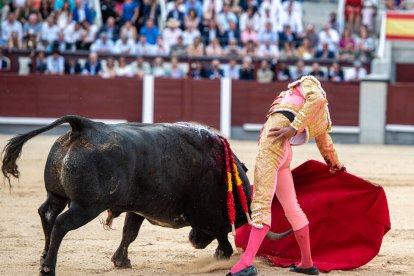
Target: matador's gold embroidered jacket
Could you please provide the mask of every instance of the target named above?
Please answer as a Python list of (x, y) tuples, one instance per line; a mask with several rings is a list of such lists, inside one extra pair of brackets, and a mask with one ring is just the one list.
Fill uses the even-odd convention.
[(282, 92), (274, 101), (269, 111), (268, 116), (279, 111), (287, 111), (291, 112), (296, 116), (290, 126), (297, 130), (297, 135), (290, 140), (292, 145), (299, 145), (307, 143), (310, 139), (314, 138), (321, 154), (330, 168), (337, 171), (343, 167), (339, 160), (329, 133), (330, 132), (332, 123), (329, 114), (328, 103), (325, 92), (322, 88), (319, 81), (314, 76), (305, 76), (300, 79), (288, 85), (289, 90)]

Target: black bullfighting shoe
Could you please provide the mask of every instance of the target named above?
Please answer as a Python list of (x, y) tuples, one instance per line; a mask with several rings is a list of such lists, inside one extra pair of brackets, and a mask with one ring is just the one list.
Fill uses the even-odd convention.
[(246, 267), (246, 268), (235, 273), (230, 273), (232, 272), (227, 273), (226, 276), (255, 276), (259, 273), (257, 273), (257, 269), (253, 266)]
[(302, 273), (302, 274), (313, 275), (319, 275), (319, 271), (317, 267), (313, 266), (308, 268), (300, 268), (296, 266), (292, 266), (290, 269), (291, 272)]

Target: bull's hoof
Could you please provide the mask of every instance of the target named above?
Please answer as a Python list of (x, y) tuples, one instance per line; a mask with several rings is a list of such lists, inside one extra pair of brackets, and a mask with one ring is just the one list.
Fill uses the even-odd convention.
[(226, 260), (230, 258), (232, 254), (233, 253), (228, 253), (227, 251), (227, 253), (222, 250), (217, 248), (215, 252), (214, 257), (219, 260)]
[(54, 276), (55, 274), (54, 270), (52, 270), (49, 266), (45, 265), (42, 265), (40, 268), (39, 276), (40, 275), (44, 276), (42, 275)]
[(130, 260), (128, 259), (119, 260), (115, 260), (113, 257), (111, 261), (113, 262), (115, 267), (118, 268), (123, 269), (132, 268), (132, 266)]

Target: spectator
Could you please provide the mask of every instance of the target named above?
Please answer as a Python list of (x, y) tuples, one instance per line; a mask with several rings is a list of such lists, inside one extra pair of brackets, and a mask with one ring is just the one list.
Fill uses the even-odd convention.
[(47, 40), (41, 40), (40, 43), (38, 43), (36, 47), (36, 51), (43, 52), (50, 52), (51, 50), (51, 48)]
[(35, 73), (39, 73), (42, 74), (46, 72), (47, 68), (45, 53), (46, 52), (40, 51), (42, 52), (39, 52), (36, 58), (35, 63)]
[(339, 56), (339, 60), (344, 61), (354, 61), (355, 57), (355, 49), (351, 43), (347, 43), (349, 44), (346, 44), (345, 48), (341, 50)]
[(112, 50), (112, 53), (119, 54), (126, 54), (124, 55), (133, 54), (135, 51), (135, 46), (133, 40), (128, 38), (129, 37), (125, 34), (121, 34), (121, 38), (117, 40)]
[(185, 77), (185, 75), (183, 71), (179, 66), (178, 60), (176, 57), (172, 57), (171, 60), (171, 67), (169, 71), (168, 69), (167, 76), (167, 77), (175, 79), (180, 79)]
[(151, 0), (143, 0), (139, 18), (138, 19), (138, 24), (137, 28), (139, 29), (146, 24), (147, 20), (151, 18), (154, 22), (158, 22), (161, 12), (160, 4), (157, 4), (161, 1)]
[(54, 42), (53, 47), (57, 48), (60, 52), (66, 51), (67, 50), (71, 50), (70, 45), (67, 44), (65, 38), (64, 34), (62, 31), (58, 33), (58, 40)]
[(28, 36), (30, 34), (28, 33), (33, 34), (37, 37), (40, 33), (41, 29), (41, 25), (38, 21), (38, 15), (35, 13), (31, 13), (29, 16), (28, 20), (24, 25), (23, 32), (24, 36)]
[(225, 56), (230, 57), (234, 57), (232, 58), (238, 57), (241, 53), (242, 52), (237, 43), (236, 39), (231, 39), (229, 42), (229, 44), (225, 50), (224, 52)]
[(103, 22), (107, 22), (108, 18), (112, 17), (113, 18), (117, 17), (117, 15), (115, 11), (116, 7), (115, 1), (109, 0), (101, 0), (100, 3), (101, 8), (102, 20)]
[(46, 21), (42, 25), (41, 31), (41, 35), (40, 35), (42, 40), (47, 40), (50, 45), (55, 41), (58, 39), (58, 34), (60, 31), (59, 26), (55, 24), (54, 20), (52, 16), (49, 16)]
[(346, 0), (345, 3), (345, 14), (346, 20), (348, 27), (352, 30), (357, 30), (357, 28), (359, 28), (361, 18), (362, 0)]
[(29, 30), (28, 34), (25, 37), (23, 48), (29, 50), (35, 50), (37, 47), (37, 37), (33, 30)]
[(245, 56), (243, 60), (242, 67), (241, 65), (240, 72), (240, 79), (243, 80), (254, 80), (254, 67), (252, 63), (252, 58), (249, 56)]
[(280, 17), (272, 15), (269, 8), (264, 10), (264, 13), (261, 14), (260, 19), (259, 27), (259, 31), (264, 30), (265, 30), (266, 24), (269, 23), (272, 25), (273, 31), (280, 32), (278, 31), (282, 31), (282, 29), (279, 29), (281, 23), (276, 20)]
[(178, 36), (177, 43), (173, 45), (172, 46), (170, 52), (171, 55), (176, 56), (186, 56), (187, 54), (187, 47), (184, 45), (183, 38), (181, 35), (179, 38)]
[(113, 17), (108, 17), (108, 18), (105, 25), (100, 29), (99, 34), (105, 33), (108, 39), (115, 41), (119, 38), (119, 30), (117, 26), (115, 24), (115, 18)]
[(81, 47), (80, 48), (80, 49), (84, 50), (88, 50), (91, 48), (90, 47), (96, 39), (98, 31), (98, 26), (95, 24), (91, 24), (87, 21), (83, 21), (82, 24), (84, 29), (82, 42), (83, 42)]
[(215, 79), (219, 79), (223, 77), (224, 75), (223, 71), (224, 70), (220, 69), (220, 62), (218, 59), (214, 59), (213, 61), (212, 59), (211, 65), (208, 71), (207, 72), (207, 78), (211, 79), (211, 80)]
[(266, 12), (267, 11), (269, 11), (270, 14), (274, 16), (279, 14), (279, 13), (281, 9), (281, 1), (277, 0), (276, 1), (272, 0), (265, 0), (261, 2), (260, 7), (260, 13), (262, 17)]
[(115, 68), (115, 72), (117, 77), (133, 77), (134, 74), (129, 65), (128, 65), (125, 57), (121, 56), (119, 59), (118, 67)]
[(252, 41), (255, 43), (259, 42), (258, 41), (258, 37), (257, 33), (254, 29), (252, 25), (248, 24), (250, 25), (247, 25), (245, 30), (241, 33), (241, 40), (244, 44), (245, 43), (248, 41)]
[(199, 79), (206, 78), (206, 73), (204, 68), (201, 62), (197, 61), (193, 66), (194, 67), (191, 72), (191, 77), (194, 79)]
[(320, 31), (319, 36), (319, 49), (322, 49), (322, 45), (325, 43), (329, 44), (328, 45), (329, 50), (335, 52), (337, 48), (339, 41), (339, 36), (338, 32), (334, 29), (332, 29), (329, 23), (324, 24), (324, 29)]
[(198, 29), (200, 22), (200, 20), (195, 10), (196, 9), (190, 9), (185, 17), (185, 27), (191, 26), (195, 29)]
[(1, 24), (1, 40), (2, 38), (4, 44), (8, 42), (13, 32), (17, 32), (19, 40), (21, 40), (23, 36), (23, 31), (22, 24), (18, 21), (16, 20), (15, 15), (14, 13), (10, 12), (7, 16), (7, 20), (3, 21)]
[(154, 23), (153, 19), (149, 18), (146, 22), (145, 26), (141, 28), (140, 33), (141, 36), (145, 36), (148, 43), (152, 45), (156, 45), (156, 41), (160, 34), (158, 29), (154, 24)]
[(297, 53), (299, 58), (303, 59), (301, 60), (306, 60), (313, 59), (314, 57), (314, 50), (311, 46), (309, 38), (304, 37), (302, 46), (299, 47)]
[(169, 54), (170, 52), (169, 48), (166, 46), (162, 38), (160, 37), (157, 38), (157, 43), (154, 48), (154, 53), (152, 54), (160, 56), (165, 56)]
[(46, 58), (46, 74), (55, 75), (63, 75), (64, 73), (64, 59), (63, 57), (59, 55), (59, 51), (58, 50), (54, 50), (52, 55), (51, 55)]
[(371, 59), (374, 48), (374, 42), (372, 38), (368, 36), (368, 32), (366, 28), (367, 27), (361, 27), (360, 31), (360, 35), (356, 40), (356, 58), (361, 60), (362, 61), (367, 61)]
[(334, 62), (329, 69), (328, 77), (330, 81), (335, 82), (340, 82), (344, 81), (344, 73), (339, 64), (340, 63)]
[(202, 18), (202, 7), (199, 1), (197, 0), (187, 0), (185, 4), (186, 6), (186, 11), (188, 11), (188, 13), (193, 9), (195, 11), (198, 18)]
[(201, 42), (200, 37), (196, 37), (191, 45), (188, 46), (187, 50), (187, 54), (190, 56), (203, 56), (204, 52), (204, 46)]
[(281, 51), (280, 56), (281, 58), (288, 59), (293, 59), (297, 58), (297, 54), (295, 49), (294, 44), (293, 42), (285, 42)]
[(12, 32), (11, 37), (9, 39), (8, 44), (8, 48), (9, 50), (16, 49), (22, 49), (23, 47), (23, 45), (21, 41), (18, 36), (18, 33), (16, 32)]
[(182, 34), (184, 42), (184, 45), (188, 46), (192, 44), (194, 40), (195, 37), (200, 37), (201, 35), (198, 29), (196, 29), (191, 25), (189, 25), (186, 30)]
[[(201, 2), (203, 2), (203, 6), (202, 8), (204, 16), (211, 18), (215, 15), (219, 14), (222, 10), (223, 8), (223, 0), (205, 0)], [(229, 5), (229, 9), (230, 11), (230, 7)]]
[(280, 26), (290, 26), (290, 27), (292, 31), (295, 35), (299, 35), (303, 33), (303, 27), (302, 22), (301, 15), (296, 12), (294, 12), (292, 7), (288, 7), (287, 11), (285, 12), (281, 12), (280, 15), (280, 23), (279, 21)]
[(230, 40), (235, 39), (239, 45), (240, 41), (241, 43), (241, 35), (239, 31), (235, 22), (231, 21), (229, 23), (229, 29), (223, 33), (223, 42), (224, 44), (228, 44)]
[(376, 13), (378, 0), (362, 0), (363, 2), (362, 13), (361, 11), (362, 17), (362, 25), (367, 26), (368, 30), (372, 30), (373, 28), (373, 19)]
[(321, 71), (319, 63), (315, 62), (312, 65), (312, 72), (311, 70), (310, 75), (314, 76), (315, 77), (319, 80), (324, 80), (325, 78), (325, 73), (322, 71)]
[(242, 51), (242, 55), (245, 56), (250, 56), (254, 57), (257, 56), (257, 52), (256, 45), (253, 41), (248, 41), (245, 45), (245, 46)]
[(10, 69), (10, 59), (8, 57), (4, 56), (3, 52), (3, 48), (0, 47), (0, 71), (6, 71)]
[(277, 32), (273, 30), (273, 27), (271, 22), (267, 22), (265, 26), (265, 29), (259, 32), (258, 39), (261, 44), (265, 43), (266, 40), (270, 40), (270, 43), (273, 44), (277, 43), (279, 39), (278, 33)]
[(298, 14), (299, 17), (302, 18), (302, 4), (295, 0), (286, 0), (288, 1), (284, 1), (282, 5), (282, 11), (283, 11), (287, 12), (289, 9), (290, 7), (292, 10), (292, 12)]
[(151, 70), (151, 74), (155, 77), (165, 77), (166, 75), (166, 71), (163, 65), (163, 59), (160, 57), (156, 57), (154, 60)]
[(224, 76), (233, 79), (239, 79), (240, 77), (240, 67), (237, 63), (237, 61), (233, 58), (229, 60), (229, 64), (227, 66), (225, 71), (224, 72)]
[(315, 26), (312, 24), (308, 24), (310, 25), (307, 25), (304, 38), (308, 38), (310, 42), (310, 46), (313, 48), (315, 48), (318, 46), (319, 42), (319, 38), (315, 31)]
[(122, 27), (121, 28), (120, 33), (121, 37), (123, 35), (125, 35), (134, 42), (137, 40), (137, 30), (135, 26), (133, 25), (131, 21), (126, 21)]
[(237, 17), (230, 9), (230, 7), (228, 3), (224, 3), (222, 11), (218, 14), (217, 20), (219, 28), (221, 28), (221, 32), (224, 32), (229, 30), (230, 28), (230, 21), (232, 21), (237, 26), (238, 21)]
[(94, 52), (93, 52), (89, 54), (89, 58), (87, 62), (86, 62), (82, 71), (83, 76), (84, 75), (95, 76), (99, 74), (102, 70), (102, 66), (101, 63), (98, 58), (98, 54)]
[(185, 16), (184, 12), (180, 11), (180, 0), (175, 0), (173, 10), (170, 11), (167, 16), (167, 20), (171, 19), (172, 18), (176, 20), (180, 25), (178, 26), (182, 29), (184, 29), (185, 23)]
[(260, 83), (268, 83), (272, 82), (274, 74), (270, 69), (267, 60), (262, 60), (261, 65), (258, 71), (257, 72), (257, 81)]
[(224, 38), (220, 33), (214, 19), (210, 19), (212, 20), (208, 20), (208, 24), (203, 27), (202, 30), (202, 35), (204, 43), (209, 44), (210, 42), (211, 41), (215, 39), (223, 39), (222, 46), (224, 43)]
[(64, 68), (65, 66), (64, 73), (67, 75), (76, 75), (80, 74), (82, 70), (80, 65), (78, 61), (75, 58), (71, 57), (70, 57), (67, 62), (66, 61)]
[(277, 80), (284, 81), (292, 79), (289, 68), (288, 68), (286, 63), (280, 63), (279, 70), (278, 68)]
[(83, 30), (81, 24), (77, 22), (72, 22), (64, 31), (64, 35), (66, 44), (68, 49), (80, 48), (80, 44), (82, 44), (82, 40), (85, 35), (85, 30)]
[(260, 45), (258, 51), (257, 55), (264, 58), (276, 60), (279, 56), (279, 49), (277, 45), (273, 44), (272, 44), (270, 40), (266, 40), (264, 44)]
[(100, 38), (95, 41), (91, 46), (90, 48), (92, 52), (103, 53), (109, 53), (113, 51), (114, 47), (114, 42), (107, 37), (106, 33), (101, 33)]
[(50, 16), (53, 10), (53, 1), (41, 1), (40, 5), (39, 6), (40, 17), (43, 19), (44, 19)]
[(211, 41), (211, 45), (210, 43), (206, 48), (206, 56), (211, 56), (220, 57), (224, 55), (224, 51), (222, 47), (221, 47), (218, 39), (215, 39)]
[(254, 26), (255, 31), (259, 31), (260, 24), (260, 20), (259, 16), (256, 12), (256, 11), (253, 7), (249, 7), (246, 12), (243, 13), (240, 17), (240, 30), (243, 31), (246, 29), (247, 25), (251, 25)]
[(72, 12), (72, 15), (73, 21), (77, 22), (88, 21), (91, 25), (93, 22), (93, 14), (92, 12), (86, 4), (80, 0), (75, 0), (75, 7)]
[(346, 71), (345, 78), (346, 81), (359, 81), (361, 80), (367, 75), (367, 71), (362, 66), (362, 65), (361, 61), (357, 60), (358, 61), (354, 61), (354, 66)]
[(177, 43), (177, 40), (179, 36), (182, 36), (182, 30), (178, 27), (180, 26), (180, 22), (173, 18), (170, 18), (167, 22), (167, 27), (163, 30), (163, 34), (162, 35), (165, 42), (168, 48), (173, 45)]
[[(63, 6), (61, 9), (57, 10), (57, 24), (61, 30), (64, 30), (72, 21), (72, 13), (69, 1), (65, 1), (63, 4)], [(36, 18), (37, 20), (37, 16), (36, 14)]]
[(135, 54), (141, 56), (149, 55), (153, 55), (155, 51), (155, 45), (152, 45), (147, 42), (147, 37), (143, 35), (141, 35), (138, 42), (135, 47)]
[[(57, 11), (63, 9), (64, 6), (67, 1), (69, 5), (69, 7), (70, 11), (71, 10), (75, 8), (75, 0), (55, 0), (54, 3), (54, 10)], [(33, 9), (38, 10), (40, 7), (41, 3), (38, 3), (41, 1), (30, 1), (32, 2), (31, 4)], [(53, 1), (48, 1), (51, 2)]]
[(279, 47), (283, 47), (285, 44), (285, 42), (293, 43), (296, 44), (297, 42), (297, 38), (296, 34), (292, 32), (290, 25), (285, 25), (281, 34), (280, 32), (279, 39)]
[(339, 43), (339, 46), (340, 50), (344, 50), (348, 44), (351, 44), (351, 48), (354, 48), (355, 46), (355, 42), (352, 36), (350, 29), (346, 28), (343, 33)]
[(331, 12), (329, 16), (328, 24), (329, 23), (331, 27), (331, 28), (335, 29), (338, 33), (341, 31), (340, 28), (339, 21), (338, 21), (336, 12)]
[(298, 60), (296, 64), (296, 68), (293, 70), (292, 75), (292, 79), (297, 79), (301, 77), (302, 76), (307, 75), (307, 72), (305, 70), (305, 66), (303, 61), (302, 60)]
[(106, 62), (106, 65), (100, 73), (99, 73), (101, 77), (107, 79), (111, 78), (115, 78), (116, 76), (115, 62), (113, 58), (108, 58)]
[(121, 18), (122, 22), (130, 21), (134, 23), (132, 24), (136, 24), (139, 17), (139, 13), (140, 3), (133, 0), (124, 0), (124, 4), (123, 2), (122, 7)]
[(327, 43), (323, 43), (322, 45), (322, 49), (318, 51), (317, 51), (315, 56), (316, 58), (325, 59), (331, 59), (335, 58), (335, 53), (328, 48), (328, 44)]
[(144, 59), (141, 57), (139, 56), (135, 59), (137, 60), (130, 65), (130, 66), (133, 73), (135, 75), (139, 78), (142, 79), (145, 75), (150, 73), (150, 69), (151, 69), (148, 63), (144, 62)]

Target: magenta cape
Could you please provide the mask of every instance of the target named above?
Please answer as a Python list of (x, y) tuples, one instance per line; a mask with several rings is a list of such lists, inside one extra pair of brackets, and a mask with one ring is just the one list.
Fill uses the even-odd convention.
[[(388, 206), (386, 196), (382, 187), (373, 184), (346, 172), (341, 172), (336, 175), (330, 174), (326, 165), (317, 161), (310, 160), (295, 168), (292, 172), (299, 203), (310, 221), (310, 233), (311, 247), (314, 263), (321, 271), (328, 271), (338, 269), (345, 270), (359, 267), (367, 263), (377, 255), (380, 249), (383, 237), (390, 229), (390, 222)], [(265, 239), (260, 248), (258, 255), (268, 258), (277, 266), (287, 266), (300, 261), (300, 251), (293, 234), (291, 234), (280, 241), (272, 241)], [(291, 228), (276, 197), (272, 205), (272, 225), (271, 230), (275, 232), (283, 232)], [(251, 225), (245, 225), (238, 229), (235, 240), (236, 246), (245, 249), (250, 231)]]

